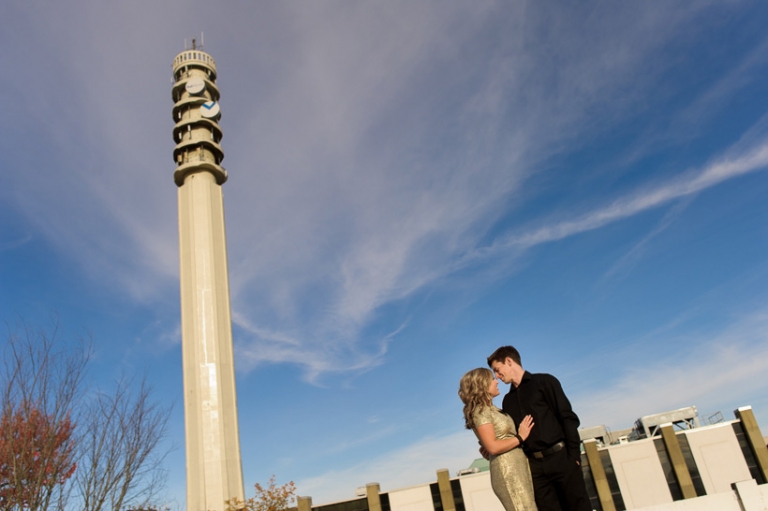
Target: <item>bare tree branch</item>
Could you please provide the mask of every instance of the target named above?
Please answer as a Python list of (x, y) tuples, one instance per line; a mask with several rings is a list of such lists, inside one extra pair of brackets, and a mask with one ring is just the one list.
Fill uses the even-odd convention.
[(82, 509), (89, 511), (116, 510), (128, 505), (143, 507), (149, 504), (163, 486), (166, 477), (161, 465), (168, 451), (157, 450), (165, 437), (170, 410), (151, 400), (151, 389), (143, 378), (137, 385), (133, 379), (120, 378), (111, 394), (98, 394), (89, 408), (89, 422), (82, 441), (83, 457), (76, 477), (78, 489), (84, 504)]

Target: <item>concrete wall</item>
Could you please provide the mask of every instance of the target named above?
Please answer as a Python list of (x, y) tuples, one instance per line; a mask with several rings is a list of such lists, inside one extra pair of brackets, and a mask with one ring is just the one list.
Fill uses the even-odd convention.
[[(674, 501), (670, 500), (664, 503), (632, 508), (627, 505), (627, 509), (642, 509), (642, 511), (768, 511), (768, 484), (758, 485), (754, 479), (734, 483), (735, 489), (730, 489), (726, 492), (708, 495), (692, 499)], [(460, 480), (466, 511), (505, 511), (491, 489), (489, 472), (483, 472), (468, 476), (462, 476)], [(417, 508), (411, 508), (398, 507), (393, 504), (390, 511), (411, 511)], [(428, 511), (433, 511), (430, 500), (429, 507), (419, 508)], [(394, 502), (390, 492), (390, 503)]]
[[(669, 501), (645, 506), (643, 499), (636, 498), (633, 502), (634, 508), (627, 505), (628, 509), (647, 511), (768, 511), (768, 484), (758, 485), (753, 478), (734, 483), (734, 488), (722, 493), (712, 494), (687, 500)], [(504, 511), (503, 506), (492, 491), (489, 471), (459, 477), (466, 511)], [(429, 484), (417, 486), (388, 492), (391, 511), (434, 511)], [(642, 451), (632, 452), (625, 452), (621, 455), (626, 455), (625, 459), (634, 459), (639, 456), (641, 468), (645, 463)], [(635, 470), (636, 466), (629, 469)]]
[[(504, 511), (503, 507), (493, 491), (491, 486), (490, 477), (490, 472), (485, 472), (463, 476), (459, 478), (465, 509), (467, 511)], [(392, 511), (395, 511), (393, 507)]]
[(434, 511), (434, 506), (429, 485), (422, 485), (388, 492), (391, 511)]
[(676, 501), (672, 503), (644, 508), (643, 511), (768, 511), (768, 485), (757, 485), (753, 479), (734, 484), (735, 489), (727, 492), (699, 497), (692, 499)]
[(706, 491), (708, 495), (730, 491), (732, 482), (748, 480), (752, 478), (732, 426), (732, 422), (726, 422), (718, 425), (684, 431)]
[(625, 505), (628, 510), (667, 503), (673, 501), (655, 446), (651, 438), (619, 445), (611, 446), (608, 451)]

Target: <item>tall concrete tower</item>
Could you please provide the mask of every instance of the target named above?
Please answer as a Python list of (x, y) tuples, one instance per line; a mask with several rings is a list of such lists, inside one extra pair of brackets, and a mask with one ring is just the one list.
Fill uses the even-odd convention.
[(187, 478), (187, 511), (223, 511), (225, 500), (235, 497), (243, 499), (244, 493), (238, 427), (223, 200), (221, 186), (227, 179), (227, 173), (221, 165), (224, 154), (219, 143), (223, 135), (218, 123), (220, 114), (215, 62), (211, 56), (197, 48), (193, 39), (192, 49), (179, 53), (173, 61), (173, 109), (176, 171), (173, 178), (178, 188), (182, 337)]

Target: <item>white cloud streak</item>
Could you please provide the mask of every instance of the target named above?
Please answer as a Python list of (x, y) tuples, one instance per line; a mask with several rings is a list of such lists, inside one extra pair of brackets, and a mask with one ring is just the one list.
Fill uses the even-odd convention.
[(677, 220), (685, 209), (690, 205), (691, 200), (681, 201), (668, 211), (657, 225), (625, 254), (604, 273), (603, 279), (611, 278), (621, 272), (625, 273), (641, 258), (645, 248), (653, 239), (665, 230)]
[(33, 235), (25, 235), (23, 237), (8, 241), (4, 241), (0, 242), (0, 251), (7, 251), (15, 249), (20, 247), (28, 243), (33, 240)]
[(650, 189), (618, 199), (608, 205), (581, 215), (574, 219), (557, 222), (537, 228), (525, 233), (512, 235), (481, 251), (491, 253), (516, 249), (527, 249), (541, 244), (555, 241), (603, 227), (611, 223), (622, 220), (666, 204), (674, 200), (693, 195), (728, 180), (753, 172), (764, 170), (768, 164), (768, 140), (764, 140), (761, 144), (742, 154), (719, 159), (699, 171), (689, 172), (685, 175)]

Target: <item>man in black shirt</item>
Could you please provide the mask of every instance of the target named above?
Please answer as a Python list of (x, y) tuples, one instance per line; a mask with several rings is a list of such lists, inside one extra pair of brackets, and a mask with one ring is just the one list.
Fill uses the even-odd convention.
[(592, 507), (586, 489), (580, 465), (580, 438), (577, 430), (579, 421), (562, 389), (560, 383), (554, 376), (547, 374), (532, 374), (522, 368), (519, 352), (513, 346), (504, 346), (497, 349), (488, 359), (488, 364), (498, 379), (512, 386), (503, 400), (503, 411), (511, 416), (517, 427), (526, 415), (532, 415), (535, 426), (522, 446), (529, 460), (538, 511), (591, 511)]

